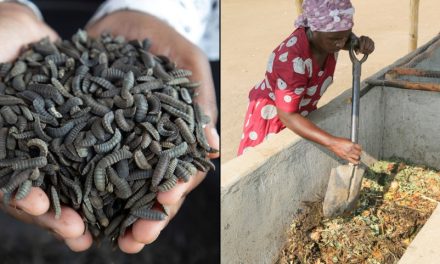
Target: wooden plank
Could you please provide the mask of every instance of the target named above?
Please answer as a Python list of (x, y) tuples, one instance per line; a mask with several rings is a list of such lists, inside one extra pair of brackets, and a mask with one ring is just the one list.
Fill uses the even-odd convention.
[(298, 16), (302, 13), (303, 9), (302, 11), (302, 6), (303, 0), (295, 0), (295, 7), (297, 16)]
[(440, 92), (440, 84), (436, 83), (431, 83), (411, 82), (399, 80), (367, 80), (366, 82), (371, 85), (376, 86), (388, 86), (407, 89), (418, 90), (431, 91)]
[(417, 48), (418, 34), (418, 24), (419, 4), (419, 0), (410, 0), (410, 22), (409, 43), (409, 53)]
[(436, 78), (440, 78), (440, 71), (430, 70), (419, 69), (413, 68), (408, 68), (398, 67), (391, 70), (387, 73), (389, 77), (394, 79), (397, 75), (405, 75), (416, 76), (425, 77)]

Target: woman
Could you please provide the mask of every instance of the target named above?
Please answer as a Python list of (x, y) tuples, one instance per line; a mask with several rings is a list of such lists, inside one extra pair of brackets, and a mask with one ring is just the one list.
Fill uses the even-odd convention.
[[(254, 87), (249, 94), (250, 103), (247, 112), (238, 154), (240, 155), (250, 147), (256, 146), (268, 137), (282, 130), (286, 127), (302, 137), (324, 146), (341, 158), (355, 164), (359, 162), (361, 150), (361, 146), (353, 143), (348, 139), (333, 136), (318, 127), (305, 117), (311, 112), (316, 110), (318, 101), (332, 82), (338, 53), (342, 49), (348, 49), (350, 41), (354, 36), (352, 32), (354, 8), (349, 0), (305, 0), (303, 4), (303, 12), (294, 25), (298, 28), (278, 46), (274, 50), (270, 56), (267, 67), (265, 79)], [(357, 51), (364, 54), (370, 54), (374, 49), (374, 42), (368, 37), (360, 36)]]

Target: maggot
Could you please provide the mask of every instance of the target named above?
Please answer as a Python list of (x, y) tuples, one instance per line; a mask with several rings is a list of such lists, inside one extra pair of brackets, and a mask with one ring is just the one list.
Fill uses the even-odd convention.
[(104, 105), (99, 103), (89, 95), (80, 95), (80, 97), (86, 105), (91, 107), (91, 112), (97, 115), (102, 117), (111, 110), (110, 109), (110, 108)]
[(165, 192), (171, 190), (177, 183), (178, 178), (174, 175), (173, 175), (157, 187), (157, 191), (160, 192)]
[(115, 119), (116, 123), (121, 130), (127, 132), (131, 131), (134, 127), (134, 122), (130, 120), (126, 120), (123, 114), (123, 110), (121, 109), (119, 109), (115, 111)]
[(145, 156), (141, 150), (138, 150), (134, 152), (134, 160), (136, 164), (139, 168), (144, 170), (148, 170), (152, 169), (152, 168), (151, 164), (149, 164)]
[(153, 210), (145, 208), (139, 208), (139, 209), (132, 211), (129, 213), (137, 217), (144, 219), (156, 221), (161, 221), (165, 219), (167, 215), (165, 213), (155, 210)]
[(7, 127), (4, 127), (0, 128), (0, 160), (5, 159), (6, 157), (6, 141), (9, 129)]
[(70, 98), (74, 96), (61, 84), (61, 83), (58, 79), (52, 77), (51, 80), (52, 85), (65, 97)]
[(14, 96), (6, 95), (0, 95), (0, 106), (20, 105), (24, 105), (26, 103), (23, 100)]
[(179, 129), (180, 132), (185, 141), (189, 144), (191, 144), (195, 143), (196, 139), (193, 134), (190, 130), (186, 122), (184, 120), (180, 118), (176, 118), (175, 123)]
[(77, 137), (79, 132), (87, 126), (87, 123), (85, 122), (83, 122), (76, 125), (69, 131), (64, 140), (64, 144), (68, 145), (69, 144), (73, 143), (73, 142), (76, 138)]
[(162, 103), (167, 104), (181, 111), (185, 111), (187, 105), (183, 102), (178, 100), (173, 97), (163, 93), (156, 92), (154, 94)]
[(114, 113), (115, 112), (111, 111), (107, 113), (106, 113), (102, 119), (102, 125), (104, 129), (108, 132), (112, 134), (115, 133), (112, 126), (112, 122), (114, 121)]
[(115, 170), (111, 167), (107, 167), (107, 174), (109, 178), (110, 182), (112, 182), (116, 188), (115, 194), (120, 198), (122, 199), (126, 199), (132, 195), (132, 191), (129, 184), (128, 183), (125, 179), (118, 176)]
[(12, 78), (18, 75), (25, 73), (27, 69), (27, 64), (24, 62), (20, 60), (16, 62), (12, 68), (9, 73), (9, 77)]
[(170, 158), (174, 158), (182, 156), (187, 150), (188, 149), (188, 145), (186, 142), (182, 142), (182, 143), (173, 148), (162, 151), (162, 154), (165, 155), (169, 156)]
[(148, 113), (154, 115), (156, 115), (160, 113), (161, 111), (161, 104), (160, 100), (156, 96), (151, 93), (147, 93), (145, 97), (147, 101), (149, 106), (151, 106)]
[(112, 149), (119, 143), (121, 142), (122, 136), (118, 129), (115, 129), (115, 131), (111, 139), (103, 143), (94, 145), (94, 148), (97, 153), (104, 153), (108, 152)]
[(39, 156), (42, 156), (47, 157), (48, 151), (48, 144), (44, 141), (38, 138), (33, 138), (27, 142), (27, 146), (30, 147), (34, 146), (38, 148), (39, 150)]
[(150, 123), (148, 122), (143, 122), (139, 124), (155, 139), (153, 140), (159, 141), (160, 139), (160, 135), (156, 128)]
[(13, 125), (17, 122), (18, 118), (15, 112), (13, 112), (11, 108), (8, 106), (4, 106), (0, 108), (0, 113), (3, 117), (6, 122), (11, 125)]
[(153, 201), (153, 204), (156, 197), (157, 197), (157, 193), (153, 192), (147, 194), (141, 198), (134, 204), (131, 206), (130, 211), (132, 211), (145, 206), (148, 204), (152, 204)]
[[(11, 178), (10, 178), (8, 183), (0, 189), (1, 192), (6, 193), (10, 193), (14, 191), (18, 186), (28, 179), (32, 171), (31, 169), (28, 169), (12, 174)], [(16, 171), (19, 171), (17, 170), (13, 169)]]
[(117, 88), (112, 84), (112, 83), (105, 79), (100, 77), (98, 77), (94, 76), (90, 78), (91, 81), (96, 83), (102, 87), (108, 90), (115, 89)]
[(173, 116), (182, 118), (184, 120), (189, 123), (191, 122), (191, 117), (186, 113), (180, 110), (169, 105), (163, 104), (162, 107), (164, 109)]
[(128, 159), (132, 157), (132, 153), (128, 150), (128, 148), (124, 146), (124, 147), (110, 154), (109, 154), (100, 160), (97, 165), (94, 172), (94, 181), (96, 188), (100, 191), (104, 191), (105, 187), (105, 183), (104, 172), (105, 168), (119, 161), (124, 159)]
[(147, 193), (148, 189), (146, 186), (142, 188), (141, 188), (128, 199), (124, 207), (124, 209), (128, 209), (130, 208), (140, 199)]
[(35, 122), (34, 120), (33, 126), (35, 133), (38, 137), (47, 142), (50, 142), (52, 139), (52, 137), (51, 137), (44, 132), (42, 125), (40, 121), (40, 119), (39, 115), (36, 115), (35, 118)]
[(154, 187), (158, 186), (159, 184), (162, 180), (164, 176), (168, 166), (170, 162), (170, 157), (166, 155), (165, 155), (160, 156), (160, 157), (153, 174), (152, 179), (151, 185)]
[(168, 73), (175, 78), (188, 77), (192, 76), (192, 71), (184, 69), (175, 69), (177, 70), (173, 70)]
[(26, 197), (29, 193), (31, 189), (32, 185), (32, 181), (28, 179), (29, 180), (25, 180), (19, 187), (15, 196), (16, 201), (17, 200), (20, 200)]
[(11, 165), (12, 169), (17, 170), (22, 170), (30, 168), (34, 168), (36, 167), (41, 168), (47, 165), (47, 161), (46, 157), (42, 156), (38, 157), (37, 157), (24, 160), (21, 160)]
[(47, 134), (52, 137), (57, 137), (55, 138), (63, 137), (69, 133), (73, 128), (74, 127), (74, 123), (70, 121), (68, 122), (67, 122), (63, 125), (60, 127), (46, 127)]
[(33, 84), (29, 84), (27, 88), (29, 90), (35, 92), (41, 96), (45, 98), (49, 98), (59, 105), (61, 105), (65, 102), (64, 98), (60, 92), (51, 85), (47, 84), (43, 84), (35, 83)]
[(136, 94), (132, 97), (134, 97), (134, 103), (136, 107), (135, 121), (138, 122), (142, 122), (144, 118), (148, 111), (148, 105), (147, 100), (146, 100), (144, 95), (140, 94)]

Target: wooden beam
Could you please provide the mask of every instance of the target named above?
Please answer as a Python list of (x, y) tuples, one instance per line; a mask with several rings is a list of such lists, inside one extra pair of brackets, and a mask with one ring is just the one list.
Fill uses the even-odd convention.
[(432, 83), (412, 82), (400, 80), (367, 80), (366, 82), (371, 85), (376, 86), (388, 86), (407, 89), (418, 90), (433, 91), (440, 92), (440, 84), (436, 83)]
[(296, 13), (298, 17), (302, 12), (303, 10), (302, 11), (302, 6), (303, 0), (295, 0), (295, 3)]
[(419, 0), (410, 0), (410, 22), (409, 43), (409, 53), (417, 48), (418, 34), (418, 22), (419, 4)]

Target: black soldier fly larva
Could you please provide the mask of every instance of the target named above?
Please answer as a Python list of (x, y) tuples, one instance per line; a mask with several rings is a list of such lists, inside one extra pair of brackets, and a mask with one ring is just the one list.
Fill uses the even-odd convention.
[(166, 218), (167, 214), (157, 201), (157, 193), (169, 191), (180, 181), (187, 181), (199, 170), (206, 171), (215, 167), (205, 155), (216, 151), (209, 146), (203, 128), (210, 120), (193, 100), (199, 84), (191, 81), (192, 71), (179, 68), (165, 56), (156, 56), (149, 52), (149, 40), (128, 42), (122, 37), (114, 37), (106, 33), (97, 39), (90, 38), (85, 31), (79, 30), (71, 39), (51, 43), (48, 38), (33, 44), (12, 63), (0, 63), (0, 189), (3, 193), (3, 202), (7, 203), (12, 199), (24, 199), (33, 187), (41, 187), (50, 199), (51, 207), (57, 219), (61, 217), (61, 206), (69, 206), (78, 212), (95, 238), (102, 236), (115, 240), (138, 219), (159, 221)]

